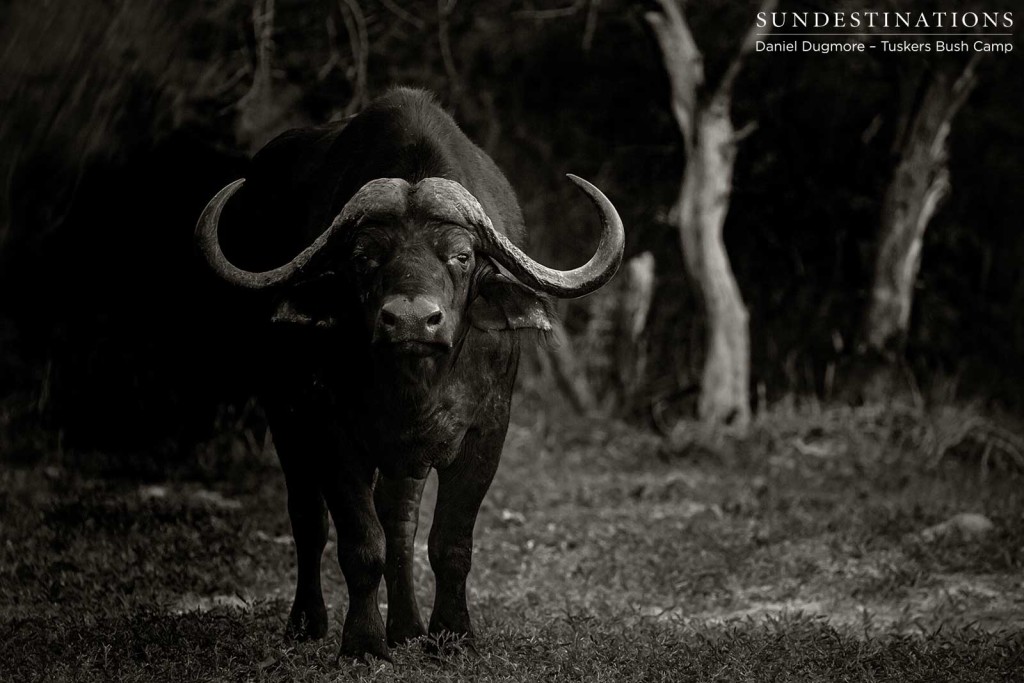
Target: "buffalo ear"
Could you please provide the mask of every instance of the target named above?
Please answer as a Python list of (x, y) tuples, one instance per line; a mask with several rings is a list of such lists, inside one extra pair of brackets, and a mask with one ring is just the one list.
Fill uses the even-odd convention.
[(554, 317), (549, 301), (527, 287), (500, 273), (493, 273), (477, 286), (477, 294), (469, 308), (469, 320), (474, 327), (482, 330), (497, 331), (527, 329), (532, 329), (547, 333), (552, 331)]
[(322, 281), (300, 283), (275, 300), (270, 320), (273, 325), (325, 329), (331, 329), (339, 325), (331, 310), (322, 303), (331, 300), (329, 293), (324, 290)]
[(337, 326), (337, 321), (331, 316), (319, 316), (305, 312), (299, 308), (291, 301), (284, 299), (276, 307), (271, 317), (271, 323), (277, 325), (286, 325), (302, 327), (311, 327), (321, 329), (331, 329)]

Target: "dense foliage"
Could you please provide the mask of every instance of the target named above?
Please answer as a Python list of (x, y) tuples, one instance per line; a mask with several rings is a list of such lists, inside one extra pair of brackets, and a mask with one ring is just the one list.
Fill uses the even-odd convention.
[[(226, 0), (191, 2), (9, 1), (2, 26), (0, 152), (0, 395), (8, 433), (47, 420), (73, 442), (129, 448), (201, 440), (215, 424), (243, 419), (248, 377), (245, 334), (192, 257), (191, 228), (206, 199), (225, 182), (245, 173), (245, 156), (282, 129), (345, 115), (395, 82), (431, 88), (510, 175), (534, 232), (533, 252), (557, 266), (571, 265), (591, 238), (588, 209), (562, 177), (569, 170), (599, 183), (616, 202), (626, 221), (629, 253), (654, 252), (659, 280), (648, 334), (653, 384), (668, 394), (696, 380), (703, 334), (673, 232), (662, 220), (680, 185), (682, 144), (669, 110), (667, 79), (639, 2), (438, 2)], [(892, 169), (904, 71), (929, 65), (902, 55), (753, 54), (736, 90), (735, 122), (757, 121), (759, 127), (740, 147), (726, 244), (751, 314), (754, 381), (770, 399), (793, 392), (828, 396), (862, 315), (882, 194)], [(1019, 51), (983, 62), (979, 85), (955, 123), (952, 139), (952, 197), (928, 231), (908, 353), (908, 366), (926, 392), (975, 397), (1019, 407), (1024, 366), (1024, 235), (1020, 228), (1024, 87)], [(692, 23), (713, 79), (752, 19), (752, 4), (691, 3)], [(593, 312), (584, 301), (563, 311), (570, 333), (582, 333)]]

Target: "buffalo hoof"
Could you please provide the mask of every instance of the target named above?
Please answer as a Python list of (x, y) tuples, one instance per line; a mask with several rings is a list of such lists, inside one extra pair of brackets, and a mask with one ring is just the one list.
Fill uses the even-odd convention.
[(389, 649), (383, 638), (366, 637), (344, 637), (338, 657), (339, 660), (358, 660), (369, 663), (373, 657), (389, 662), (393, 662)]
[(426, 630), (420, 623), (411, 623), (395, 624), (393, 623), (388, 625), (387, 632), (387, 640), (389, 645), (393, 647), (405, 644), (426, 635)]
[(321, 601), (319, 605), (309, 605), (301, 606), (296, 603), (292, 608), (285, 631), (285, 637), (290, 640), (297, 641), (304, 641), (321, 639), (326, 636), (328, 628), (328, 615), (324, 605)]

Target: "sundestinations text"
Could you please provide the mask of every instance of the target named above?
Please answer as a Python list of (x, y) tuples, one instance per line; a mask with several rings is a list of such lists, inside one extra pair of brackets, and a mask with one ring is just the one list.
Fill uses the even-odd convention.
[(980, 12), (932, 11), (917, 12), (905, 11), (865, 11), (809, 12), (805, 11), (757, 12), (756, 23), (757, 28), (793, 29), (806, 28), (826, 28), (835, 29), (844, 28), (897, 29), (901, 28), (928, 29), (936, 28), (949, 29), (999, 28), (1004, 30), (1014, 26), (1013, 12)]

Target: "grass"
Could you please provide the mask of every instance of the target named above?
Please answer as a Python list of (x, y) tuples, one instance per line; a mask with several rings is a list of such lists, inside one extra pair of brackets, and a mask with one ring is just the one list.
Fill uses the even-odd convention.
[[(609, 421), (547, 418), (543, 412), (520, 409), (508, 436), (503, 463), (479, 518), (469, 594), (479, 639), (474, 652), (458, 647), (438, 657), (418, 642), (396, 649), (394, 664), (336, 662), (344, 586), (330, 545), (323, 565), (333, 624), (327, 641), (290, 646), (281, 638), (295, 577), (281, 477), (271, 454), (224, 457), (221, 469), (207, 452), (196, 470), (179, 467), (163, 481), (152, 480), (152, 462), (122, 463), (115, 475), (108, 459), (52, 455), (32, 467), (4, 467), (0, 484), (0, 679), (53, 681), (160, 680), (582, 680), (591, 681), (672, 680), (1023, 680), (1024, 672), (1024, 474), (962, 449), (938, 454), (926, 448), (927, 416), (908, 417), (896, 411), (835, 409), (777, 412), (761, 420), (744, 441), (684, 430), (668, 440)], [(920, 532), (961, 512), (981, 512), (994, 522), (994, 530), (977, 538), (950, 536), (927, 542)], [(420, 539), (415, 574), (422, 606), (428, 614), (433, 584)], [(434, 487), (428, 486), (420, 534), (425, 539)]]

